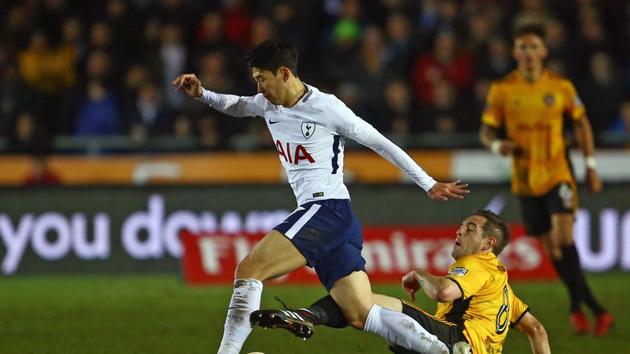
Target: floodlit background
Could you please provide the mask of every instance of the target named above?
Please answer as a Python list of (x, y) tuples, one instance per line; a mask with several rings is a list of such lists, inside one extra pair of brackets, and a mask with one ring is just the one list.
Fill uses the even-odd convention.
[[(243, 59), (246, 49), (276, 34), (297, 43), (300, 51), (299, 76), (303, 81), (335, 94), (357, 113), (406, 150), (430, 174), (440, 180), (462, 179), (471, 184), (471, 195), (461, 202), (433, 203), (393, 167), (372, 152), (348, 141), (345, 175), (356, 211), (366, 229), (366, 254), (377, 291), (400, 297), (405, 296), (394, 281), (406, 270), (416, 266), (441, 271), (448, 265), (449, 238), (458, 222), (475, 208), (491, 208), (501, 213), (522, 237), (518, 205), (509, 190), (510, 161), (483, 151), (476, 136), (489, 83), (512, 70), (510, 32), (520, 21), (543, 20), (548, 24), (549, 68), (573, 81), (586, 108), (595, 133), (599, 171), (605, 183), (602, 194), (590, 195), (582, 189), (575, 236), (593, 290), (618, 321), (607, 338), (574, 337), (568, 325), (568, 298), (533, 239), (524, 238), (512, 245), (505, 260), (511, 267), (515, 290), (549, 330), (553, 353), (630, 352), (624, 333), (630, 333), (629, 304), (623, 295), (630, 291), (630, 90), (630, 5), (625, 1), (545, 0), (206, 0), (2, 0), (0, 4), (0, 287), (0, 353), (213, 353), (218, 346), (231, 290), (229, 283), (235, 260), (252, 246), (242, 234), (263, 235), (297, 207), (262, 119), (231, 119), (170, 89), (170, 81), (182, 72), (195, 72), (208, 90), (245, 95), (256, 93)], [(288, 353), (387, 353), (387, 346), (378, 338), (358, 331), (317, 328), (315, 337), (305, 343), (284, 332), (254, 330), (243, 352)], [(326, 293), (320, 285), (290, 276), (265, 287), (262, 306), (281, 306), (272, 299), (277, 294), (291, 306), (306, 306)], [(191, 285), (190, 269), (182, 266), (181, 230), (208, 235), (227, 235), (201, 245), (196, 270), (203, 280)], [(515, 332), (508, 337), (505, 353), (521, 353), (530, 350), (526, 338)], [(572, 152), (577, 179), (582, 181), (584, 165), (579, 151)], [(431, 312), (435, 306), (424, 298), (418, 303)]]

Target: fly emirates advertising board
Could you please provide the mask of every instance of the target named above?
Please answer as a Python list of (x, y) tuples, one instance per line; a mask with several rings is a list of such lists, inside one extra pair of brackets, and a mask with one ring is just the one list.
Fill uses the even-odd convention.
[[(221, 282), (230, 283), (236, 263), (246, 255), (256, 241), (286, 217), (291, 210), (279, 209), (241, 211), (231, 210), (188, 210), (169, 207), (167, 198), (159, 194), (149, 194), (141, 207), (122, 213), (115, 208), (93, 212), (72, 212), (53, 210), (9, 214), (0, 212), (0, 271), (5, 275), (70, 272), (118, 272), (154, 271), (167, 272), (177, 271), (182, 263), (186, 279), (198, 282)], [(457, 223), (405, 223), (380, 226), (363, 219), (365, 240), (363, 255), (367, 262), (366, 268), (375, 281), (399, 281), (401, 275), (414, 268), (424, 268), (438, 273), (444, 272), (452, 261), (450, 256)], [(630, 211), (606, 208), (594, 213), (582, 208), (578, 211), (575, 226), (575, 237), (581, 256), (582, 266), (588, 271), (597, 272), (615, 269), (630, 270)], [(524, 232), (518, 224), (512, 224), (513, 240), (501, 257), (510, 270), (510, 279), (546, 279), (555, 276), (549, 262), (535, 239), (523, 236)], [(316, 282), (313, 272), (305, 269), (278, 281)]]

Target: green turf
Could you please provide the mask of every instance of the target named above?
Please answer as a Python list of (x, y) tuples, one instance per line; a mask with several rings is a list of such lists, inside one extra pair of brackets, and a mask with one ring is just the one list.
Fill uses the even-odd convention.
[[(160, 276), (127, 276), (123, 277), (103, 276), (20, 277), (0, 279), (0, 354), (35, 353), (215, 353), (221, 336), (225, 312), (231, 290), (225, 287), (188, 287), (175, 276), (164, 275)], [(630, 353), (630, 321), (625, 317), (630, 311), (630, 277), (621, 272), (589, 277), (589, 281), (606, 306), (616, 314), (617, 324), (607, 339), (572, 335), (568, 326), (565, 290), (557, 283), (518, 283), (513, 286), (515, 290), (547, 328), (554, 353)], [(376, 336), (350, 329), (339, 330), (317, 327), (315, 336), (307, 341), (300, 340), (283, 331), (255, 329), (244, 347), (243, 353), (258, 351), (269, 354), (326, 353), (387, 353), (386, 345)], [(278, 295), (291, 305), (306, 305), (325, 294), (320, 287), (300, 287), (268, 286), (265, 290), (262, 303), (264, 307), (278, 307), (272, 296)], [(511, 331), (505, 348), (504, 353), (527, 353), (529, 349), (527, 338), (516, 331)], [(376, 291), (396, 296), (403, 296), (397, 286), (377, 286)], [(435, 306), (422, 298), (418, 303), (431, 311)]]

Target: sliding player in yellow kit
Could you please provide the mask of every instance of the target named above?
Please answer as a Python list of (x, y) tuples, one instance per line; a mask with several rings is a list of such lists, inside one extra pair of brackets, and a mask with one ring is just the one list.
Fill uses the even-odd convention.
[[(422, 289), (428, 297), (438, 302), (435, 316), (431, 315), (410, 303), (383, 296), (376, 295), (375, 302), (408, 315), (445, 343), (465, 341), (470, 344), (471, 352), (477, 354), (497, 354), (502, 352), (503, 344), (510, 328), (516, 328), (527, 335), (534, 354), (551, 353), (545, 329), (539, 321), (529, 312), (529, 308), (514, 293), (508, 283), (508, 273), (497, 257), (510, 240), (510, 231), (505, 222), (497, 215), (489, 211), (477, 211), (463, 221), (458, 230), (452, 254), (456, 261), (449, 268), (446, 276), (436, 276), (422, 270), (412, 271), (403, 277), (403, 287), (414, 300), (416, 291)], [(394, 346), (391, 351), (400, 354), (414, 353), (403, 348)]]

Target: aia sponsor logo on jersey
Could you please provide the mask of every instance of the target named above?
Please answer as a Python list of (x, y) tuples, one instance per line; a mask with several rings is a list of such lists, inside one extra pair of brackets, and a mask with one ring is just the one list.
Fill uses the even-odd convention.
[(315, 161), (303, 145), (299, 144), (295, 145), (292, 147), (290, 143), (283, 144), (280, 140), (276, 140), (275, 144), (279, 155), (283, 157), (286, 162), (293, 164), (298, 165), (300, 160), (304, 160), (310, 163), (315, 163)]

